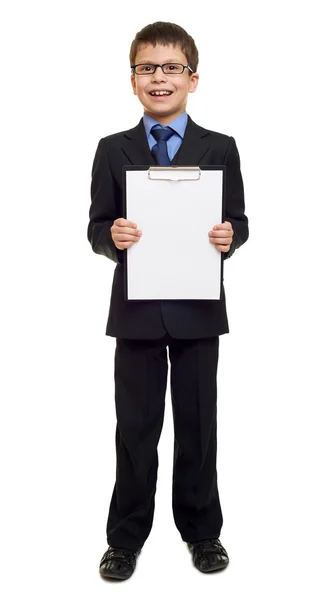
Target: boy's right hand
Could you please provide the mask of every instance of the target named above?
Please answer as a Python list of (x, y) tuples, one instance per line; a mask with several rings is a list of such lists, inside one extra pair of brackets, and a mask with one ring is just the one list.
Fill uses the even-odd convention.
[(118, 249), (123, 250), (128, 248), (132, 246), (134, 242), (137, 242), (142, 234), (142, 232), (137, 229), (137, 225), (133, 222), (123, 218), (119, 218), (114, 221), (113, 225), (110, 229), (113, 241), (115, 245)]

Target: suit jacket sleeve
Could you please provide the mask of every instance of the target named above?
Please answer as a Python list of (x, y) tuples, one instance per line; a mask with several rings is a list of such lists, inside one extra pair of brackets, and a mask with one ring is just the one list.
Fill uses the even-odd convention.
[(225, 220), (231, 222), (234, 232), (232, 244), (228, 252), (224, 253), (224, 259), (229, 258), (242, 244), (246, 242), (249, 236), (248, 219), (245, 214), (245, 210), (244, 191), (242, 177), (240, 167), (240, 159), (235, 140), (231, 137), (225, 160), (226, 170), (226, 193), (225, 216)]
[[(103, 137), (98, 144), (92, 168), (91, 195), (91, 204), (89, 214), (89, 222), (87, 232), (87, 236), (94, 252), (103, 255), (117, 263), (123, 261), (123, 251), (116, 248), (112, 238), (110, 228), (115, 220), (120, 217), (117, 210), (116, 197), (119, 193), (111, 171), (107, 153), (106, 141)], [(117, 198), (117, 203), (121, 199)]]

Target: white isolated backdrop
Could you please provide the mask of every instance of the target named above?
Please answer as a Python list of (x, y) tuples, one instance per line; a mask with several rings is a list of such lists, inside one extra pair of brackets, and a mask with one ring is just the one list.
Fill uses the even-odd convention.
[[(221, 337), (218, 378), (218, 479), (224, 522), (221, 538), (232, 560), (226, 571), (209, 576), (198, 573), (172, 519), (171, 504), (173, 437), (171, 398), (167, 392), (165, 422), (159, 445), (159, 468), (154, 525), (132, 578), (115, 589), (120, 596), (188, 595), (192, 598), (217, 593), (224, 599), (329, 598), (329, 522), (328, 459), (329, 351), (329, 207), (328, 32), (324, 2), (234, 0), (230, 2), (123, 4), (101, 1), (34, 1), (2, 4), (1, 14), (2, 79), (1, 142), (2, 369), (1, 386), (1, 585), (3, 598), (108, 598), (113, 585), (98, 576), (98, 564), (106, 547), (105, 527), (115, 476), (115, 418), (113, 376), (114, 339), (105, 335), (114, 264), (91, 251), (87, 236), (91, 167), (99, 138), (136, 125), (141, 116), (141, 107), (130, 89), (128, 53), (131, 40), (144, 25), (159, 20), (178, 22), (194, 37), (200, 53), (200, 81), (197, 92), (189, 96), (188, 112), (199, 125), (234, 136), (240, 153), (251, 239), (225, 263), (224, 277), (231, 334)], [(169, 232), (159, 229), (160, 243), (166, 243)], [(183, 225), (182, 234), (193, 243)]]

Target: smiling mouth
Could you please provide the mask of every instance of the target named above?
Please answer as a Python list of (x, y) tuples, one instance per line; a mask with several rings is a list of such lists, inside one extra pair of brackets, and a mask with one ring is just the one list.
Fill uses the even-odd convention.
[(173, 92), (166, 90), (155, 90), (150, 92), (149, 91), (149, 95), (154, 96), (152, 97), (166, 96), (170, 96)]

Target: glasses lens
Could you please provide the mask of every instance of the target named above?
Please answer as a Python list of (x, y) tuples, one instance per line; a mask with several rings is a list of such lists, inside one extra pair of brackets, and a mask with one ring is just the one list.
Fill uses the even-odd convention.
[(183, 65), (182, 65), (178, 63), (168, 63), (163, 65), (164, 72), (167, 74), (179, 74), (183, 73), (184, 68)]
[(140, 64), (135, 67), (135, 72), (138, 74), (150, 74), (154, 72), (155, 70), (155, 69), (154, 65), (148, 64)]
[[(184, 69), (184, 65), (177, 63), (168, 63), (163, 65), (163, 70), (165, 74), (179, 74), (183, 73)], [(152, 64), (140, 64), (135, 67), (135, 73), (139, 75), (147, 75), (152, 74), (156, 71), (156, 66)]]

